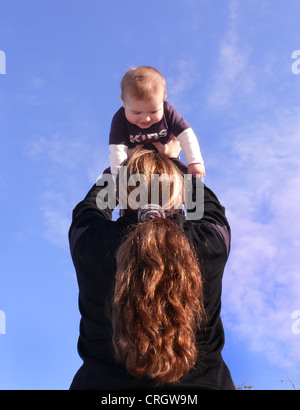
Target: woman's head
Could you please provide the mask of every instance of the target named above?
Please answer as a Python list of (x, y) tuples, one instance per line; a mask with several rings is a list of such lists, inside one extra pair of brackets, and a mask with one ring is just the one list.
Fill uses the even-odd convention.
[(132, 157), (127, 161), (125, 171), (125, 182), (123, 177), (119, 177), (119, 197), (123, 199), (123, 204), (130, 209), (137, 212), (143, 206), (149, 204), (154, 204), (159, 205), (163, 208), (167, 215), (174, 213), (182, 208), (184, 191), (183, 188), (183, 175), (172, 161), (163, 155), (151, 150), (141, 150), (134, 153)]
[[(197, 354), (195, 335), (200, 322), (205, 316), (203, 304), (203, 293), (201, 275), (198, 261), (190, 244), (181, 227), (166, 216), (173, 212), (178, 200), (182, 195), (182, 176), (176, 166), (167, 158), (155, 152), (144, 151), (135, 154), (127, 163), (128, 182), (131, 176), (137, 173), (145, 175), (145, 181), (151, 181), (152, 175), (174, 177), (174, 182), (170, 188), (170, 199), (163, 198), (163, 182), (156, 187), (160, 194), (159, 205), (155, 207), (151, 219), (143, 218), (144, 222), (139, 223), (124, 240), (117, 253), (117, 268), (115, 289), (113, 301), (113, 343), (117, 359), (126, 366), (128, 372), (135, 376), (144, 376), (154, 380), (158, 385), (175, 382), (188, 373), (196, 362)], [(132, 194), (131, 188), (128, 184), (128, 197)], [(148, 200), (152, 192), (147, 191)]]

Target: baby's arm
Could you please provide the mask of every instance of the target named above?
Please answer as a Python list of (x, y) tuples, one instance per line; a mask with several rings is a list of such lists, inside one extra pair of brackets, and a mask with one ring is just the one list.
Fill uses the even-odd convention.
[(127, 146), (123, 144), (109, 144), (110, 153), (109, 157), (111, 172), (111, 173), (115, 179), (118, 176), (119, 168), (122, 162), (127, 159), (128, 153), (128, 146)]
[(192, 128), (188, 128), (182, 132), (177, 138), (179, 140), (180, 144), (185, 156), (188, 166), (188, 173), (201, 178), (205, 176), (205, 171), (204, 162), (202, 156), (197, 138)]

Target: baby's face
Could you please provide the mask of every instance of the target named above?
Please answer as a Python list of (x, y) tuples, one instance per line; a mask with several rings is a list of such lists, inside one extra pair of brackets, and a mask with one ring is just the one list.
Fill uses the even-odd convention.
[(125, 115), (128, 121), (142, 129), (146, 129), (150, 127), (154, 124), (158, 122), (162, 119), (164, 113), (164, 109), (163, 105), (164, 101), (164, 97), (163, 93), (158, 93), (157, 95), (153, 95), (150, 99), (141, 100), (137, 99), (129, 94), (126, 95), (123, 101), (123, 106), (125, 110)]

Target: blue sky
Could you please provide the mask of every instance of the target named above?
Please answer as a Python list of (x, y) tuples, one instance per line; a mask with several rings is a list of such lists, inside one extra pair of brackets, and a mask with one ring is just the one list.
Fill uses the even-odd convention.
[(112, 116), (120, 105), (120, 79), (129, 66), (150, 65), (161, 71), (167, 80), (168, 99), (187, 119), (198, 136), (207, 169), (206, 184), (215, 191), (225, 206), (232, 229), (232, 250), (224, 276), (222, 316), (226, 333), (225, 358), (237, 386), (245, 381), (256, 389), (291, 389), (287, 377), (300, 383), (300, 336), (293, 312), (300, 310), (300, 206), (300, 76), (292, 72), (292, 53), (300, 48), (299, 1), (259, 0), (153, 0), (149, 2), (134, 0), (101, 1), (97, 0), (0, 0), (0, 73), (5, 54), (5, 74), (0, 74), (0, 189), (1, 233), (0, 297), (0, 389), (67, 389), (81, 362), (76, 351), (79, 322), (77, 303), (78, 289), (68, 247), (67, 234), (73, 208), (81, 200), (102, 170), (108, 166), (108, 135)]

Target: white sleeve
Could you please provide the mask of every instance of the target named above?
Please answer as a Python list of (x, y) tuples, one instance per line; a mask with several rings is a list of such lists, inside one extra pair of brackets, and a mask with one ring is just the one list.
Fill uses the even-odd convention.
[(204, 163), (197, 138), (192, 128), (188, 128), (185, 130), (180, 134), (179, 134), (177, 138), (179, 141), (183, 152), (188, 165), (199, 163), (203, 164)]
[(110, 153), (109, 157), (111, 172), (111, 173), (115, 178), (117, 176), (119, 169), (120, 166), (123, 161), (127, 159), (128, 146), (127, 146), (123, 144), (111, 144), (109, 145)]

